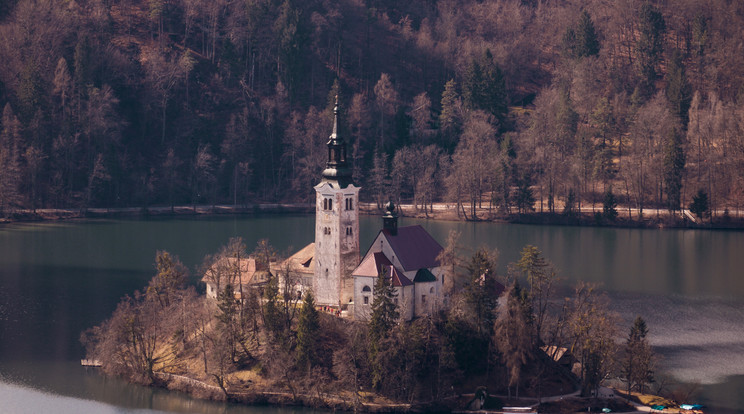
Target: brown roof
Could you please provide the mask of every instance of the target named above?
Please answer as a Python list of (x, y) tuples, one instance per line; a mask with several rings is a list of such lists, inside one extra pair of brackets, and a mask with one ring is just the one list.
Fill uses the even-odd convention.
[(361, 276), (376, 277), (385, 269), (392, 264), (384, 254), (380, 252), (376, 252), (366, 257), (352, 273), (352, 276)]
[(398, 228), (397, 235), (392, 235), (389, 230), (384, 229), (380, 232), (387, 238), (389, 244), (402, 266), (404, 271), (411, 271), (423, 268), (433, 268), (439, 266), (437, 257), (443, 249), (441, 245), (420, 225), (415, 225)]
[(265, 270), (257, 269), (255, 258), (243, 258), (239, 259), (233, 258), (221, 258), (210, 266), (202, 278), (202, 282), (210, 282), (214, 281), (215, 275), (220, 273), (221, 283), (225, 284), (229, 283), (237, 287), (239, 284), (246, 285), (260, 283), (266, 280), (266, 276), (270, 273)]
[(280, 272), (283, 272), (289, 264), (289, 268), (292, 272), (314, 274), (315, 270), (315, 262), (314, 256), (315, 252), (314, 243), (310, 243), (300, 250), (291, 256), (281, 264)]
[(391, 265), (388, 272), (391, 276), (392, 280), (392, 284), (394, 287), (405, 286), (409, 286), (413, 284), (403, 273), (393, 266)]
[(413, 283), (405, 276), (401, 270), (396, 268), (383, 253), (377, 252), (366, 257), (358, 267), (353, 271), (352, 276), (358, 276), (377, 277), (383, 271), (386, 277), (392, 280), (392, 285), (396, 287), (413, 285)]

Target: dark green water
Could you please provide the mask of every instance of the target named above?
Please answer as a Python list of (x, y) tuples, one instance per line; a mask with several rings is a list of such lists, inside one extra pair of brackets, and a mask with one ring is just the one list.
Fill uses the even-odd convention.
[[(259, 217), (220, 217), (183, 219), (110, 220), (8, 225), (0, 227), (0, 413), (46, 412), (44, 403), (57, 407), (56, 412), (130, 412), (141, 409), (203, 413), (252, 413), (266, 409), (235, 407), (196, 401), (182, 395), (128, 385), (83, 369), (78, 365), (83, 352), (78, 340), (81, 331), (108, 317), (121, 297), (143, 287), (153, 274), (155, 251), (161, 248), (179, 256), (191, 270), (233, 236), (242, 236), (251, 249), (260, 238), (267, 238), (281, 252), (299, 248), (313, 240), (314, 216), (267, 216)], [(566, 286), (577, 280), (601, 283), (613, 299), (613, 307), (628, 321), (640, 313), (649, 322), (652, 343), (663, 356), (663, 371), (677, 380), (701, 383), (698, 400), (732, 408), (744, 407), (744, 397), (730, 390), (744, 389), (744, 233), (684, 230), (611, 229), (403, 220), (402, 224), (421, 223), (443, 244), (450, 229), (460, 230), (465, 253), (482, 245), (500, 249), (502, 271), (508, 262), (516, 260), (524, 244), (536, 244), (560, 270)], [(370, 244), (380, 225), (378, 217), (362, 217), (360, 238), (363, 250)]]

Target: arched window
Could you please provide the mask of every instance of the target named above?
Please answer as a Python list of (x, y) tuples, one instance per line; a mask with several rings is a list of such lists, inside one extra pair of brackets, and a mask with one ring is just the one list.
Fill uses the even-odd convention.
[(430, 290), (430, 294), (433, 294), (434, 292), (434, 287), (431, 287)]
[(333, 201), (332, 199), (328, 199), (328, 210), (332, 210), (333, 208)]
[(328, 209), (327, 207), (328, 203), (328, 199), (324, 198), (323, 201), (323, 210), (327, 210)]
[(369, 286), (365, 285), (362, 290), (362, 292), (371, 292), (371, 288)]

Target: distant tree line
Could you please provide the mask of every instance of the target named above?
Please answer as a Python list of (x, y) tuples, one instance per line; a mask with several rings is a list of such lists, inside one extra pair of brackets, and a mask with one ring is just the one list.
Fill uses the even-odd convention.
[(744, 74), (741, 45), (744, 17), (735, 2), (657, 1), (624, 0), (607, 4), (591, 0), (568, 4), (525, 1), (480, 2), (475, 0), (397, 1), (191, 0), (83, 1), (15, 0), (0, 5), (0, 108), (0, 209), (5, 216), (20, 208), (167, 205), (309, 200), (325, 159), (325, 143), (331, 128), (332, 96), (341, 93), (342, 124), (356, 181), (365, 187), (369, 200), (379, 202), (389, 194), (408, 200), (424, 211), (436, 201), (456, 203), (459, 213), (470, 219), (485, 208), (494, 213), (541, 211), (574, 213), (586, 203), (599, 204), (610, 188), (621, 207), (634, 207), (638, 217), (649, 207), (677, 211), (704, 193), (707, 202), (700, 217), (741, 206), (744, 164), (744, 113), (741, 108)]
[[(187, 269), (168, 252), (157, 252), (155, 275), (144, 291), (124, 298), (109, 319), (82, 334), (89, 358), (101, 360), (104, 372), (147, 384), (168, 382), (160, 373), (184, 375), (220, 388), (224, 399), (245, 392), (280, 391), (294, 396), (352, 395), (355, 404), (370, 400), (370, 393), (400, 402), (440, 401), (456, 393), (469, 393), (473, 384), (485, 386), (491, 394), (542, 397), (550, 393), (572, 393), (580, 383), (584, 396), (595, 395), (600, 384), (609, 379), (624, 381), (628, 391), (646, 389), (654, 379), (655, 359), (647, 338), (648, 329), (642, 318), (637, 317), (624, 344), (617, 342), (620, 320), (608, 307), (608, 299), (593, 286), (581, 282), (570, 296), (560, 301), (555, 269), (535, 246), (525, 246), (518, 262), (510, 264), (506, 275), (496, 275), (498, 252), (483, 248), (463, 257), (455, 232), (439, 259), (446, 271), (448, 297), (433, 315), (402, 322), (390, 278), (381, 273), (375, 285), (369, 319), (350, 321), (322, 311), (315, 303), (310, 290), (299, 299), (292, 288), (297, 277), (285, 268), (286, 277), (270, 276), (266, 282), (240, 286), (240, 260), (249, 256), (241, 239), (233, 239), (216, 254), (207, 256), (200, 271), (219, 287), (216, 300), (199, 294), (187, 282)], [(259, 262), (278, 262), (273, 248), (264, 239), (250, 256)]]

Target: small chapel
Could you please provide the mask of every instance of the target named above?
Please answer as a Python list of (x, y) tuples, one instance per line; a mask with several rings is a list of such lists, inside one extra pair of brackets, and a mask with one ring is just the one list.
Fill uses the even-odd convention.
[(346, 143), (338, 133), (339, 110), (336, 102), (332, 132), (327, 143), (328, 159), (320, 181), (314, 188), (316, 193), (315, 241), (288, 258), (281, 267), (293, 273), (302, 281), (302, 289), (312, 289), (317, 305), (333, 310), (341, 316), (361, 320), (368, 318), (371, 312), (375, 281), (381, 273), (387, 278), (394, 288), (399, 312), (403, 319), (408, 320), (435, 312), (442, 305), (444, 272), (437, 259), (443, 247), (420, 225), (399, 227), (395, 204), (389, 202), (381, 222), (382, 228), (364, 254), (360, 256), (359, 227), (359, 194), (361, 188), (354, 183), (347, 159)]

